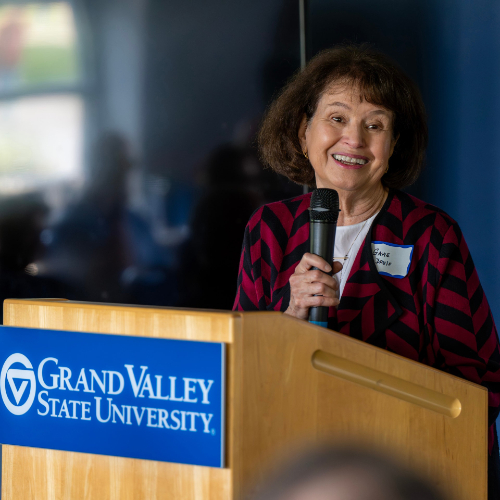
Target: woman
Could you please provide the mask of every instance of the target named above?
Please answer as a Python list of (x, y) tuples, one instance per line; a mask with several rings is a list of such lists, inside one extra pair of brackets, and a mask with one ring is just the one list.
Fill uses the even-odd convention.
[(497, 498), (499, 469), (498, 442), (494, 425), (500, 406), (500, 349), (495, 325), (466, 244), (457, 223), (444, 212), (398, 190), (415, 182), (420, 172), (427, 142), (425, 111), (418, 90), (408, 77), (385, 56), (362, 47), (350, 46), (324, 51), (314, 58), (303, 71), (292, 79), (271, 107), (258, 136), (262, 156), (269, 166), (293, 181), (313, 187), (334, 189), (339, 193), (340, 207), (333, 264), (308, 253), (310, 194), (264, 206), (254, 213), (246, 227), (234, 310), (278, 310), (301, 319), (307, 319), (309, 307), (329, 306), (329, 328), (485, 386), (489, 391), (489, 498)]

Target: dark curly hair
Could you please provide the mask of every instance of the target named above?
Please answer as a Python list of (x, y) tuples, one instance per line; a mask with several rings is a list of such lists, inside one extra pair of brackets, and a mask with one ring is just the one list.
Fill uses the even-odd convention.
[(299, 128), (304, 116), (309, 120), (313, 117), (322, 94), (333, 84), (350, 85), (360, 88), (360, 93), (367, 102), (384, 107), (394, 113), (393, 135), (398, 140), (389, 162), (389, 170), (382, 178), (383, 186), (400, 189), (415, 182), (422, 169), (428, 137), (425, 109), (418, 89), (409, 77), (389, 58), (365, 45), (349, 45), (336, 47), (321, 52), (310, 61), (304, 70), (295, 74), (269, 108), (263, 121), (258, 137), (259, 148), (264, 163), (277, 172), (300, 184), (315, 186), (314, 171), (308, 159), (304, 158), (298, 136)]

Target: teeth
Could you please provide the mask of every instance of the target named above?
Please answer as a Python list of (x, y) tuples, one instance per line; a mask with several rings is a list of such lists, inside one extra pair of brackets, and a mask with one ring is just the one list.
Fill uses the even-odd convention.
[(342, 161), (343, 163), (354, 164), (358, 164), (363, 165), (367, 163), (367, 160), (355, 158), (349, 156), (334, 154), (333, 157), (338, 161)]

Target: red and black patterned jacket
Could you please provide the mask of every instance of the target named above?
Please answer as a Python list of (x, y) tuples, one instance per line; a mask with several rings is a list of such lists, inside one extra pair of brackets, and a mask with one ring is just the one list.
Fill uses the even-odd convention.
[[(500, 404), (500, 349), (495, 324), (466, 243), (457, 223), (441, 210), (400, 191), (391, 191), (357, 256), (345, 286), (338, 308), (330, 307), (329, 328), (484, 386), (489, 390), (489, 451), (498, 446), (494, 426)], [(309, 251), (309, 217), (310, 193), (293, 199), (264, 205), (253, 214), (245, 230), (234, 310), (287, 310), (290, 298), (289, 279), (304, 253)], [(378, 274), (371, 250), (371, 241), (380, 241), (401, 245), (414, 245), (409, 271), (403, 279)]]

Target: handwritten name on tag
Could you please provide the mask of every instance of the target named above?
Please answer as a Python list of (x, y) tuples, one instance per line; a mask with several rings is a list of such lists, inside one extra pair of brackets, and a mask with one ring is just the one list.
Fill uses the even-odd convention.
[(397, 245), (390, 243), (378, 241), (371, 242), (373, 258), (379, 274), (401, 279), (407, 275), (410, 267), (414, 246), (412, 245)]

